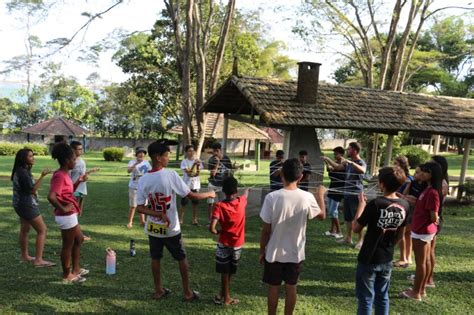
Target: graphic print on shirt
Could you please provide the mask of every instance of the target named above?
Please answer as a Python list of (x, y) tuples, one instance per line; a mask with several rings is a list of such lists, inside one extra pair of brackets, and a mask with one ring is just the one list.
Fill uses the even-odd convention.
[(406, 216), (406, 212), (405, 208), (401, 205), (396, 203), (392, 203), (391, 205), (384, 209), (380, 209), (380, 213), (379, 218), (377, 222), (377, 227), (378, 227), (385, 231), (390, 230), (394, 231), (398, 229), (402, 224)]
[(153, 211), (159, 212), (162, 214), (162, 218), (150, 216), (150, 221), (147, 228), (148, 232), (154, 234), (167, 235), (167, 229), (170, 225), (170, 221), (166, 214), (168, 209), (170, 209), (171, 205), (172, 196), (167, 196), (161, 193), (157, 193), (151, 194), (153, 193), (148, 194), (149, 206)]

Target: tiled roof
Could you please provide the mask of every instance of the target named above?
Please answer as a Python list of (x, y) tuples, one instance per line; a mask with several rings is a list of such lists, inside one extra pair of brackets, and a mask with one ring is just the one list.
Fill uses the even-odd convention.
[[(257, 139), (265, 141), (271, 140), (270, 139), (269, 135), (264, 131), (258, 128), (251, 124), (241, 122), (233, 120), (229, 120), (228, 135), (227, 139), (248, 139), (253, 140)], [(212, 113), (208, 113), (207, 123), (206, 130), (206, 137), (210, 138), (223, 139), (224, 119), (223, 115)], [(182, 134), (182, 126), (175, 126), (168, 132), (178, 134)], [(193, 128), (197, 129), (197, 125), (195, 121), (193, 121)]]
[(32, 134), (43, 135), (52, 135), (75, 136), (80, 136), (86, 134), (87, 130), (71, 122), (60, 117), (57, 117), (47, 120), (26, 128), (21, 131)]
[(307, 104), (299, 103), (296, 99), (297, 83), (293, 81), (231, 76), (206, 103), (205, 110), (209, 112), (245, 115), (257, 114), (260, 122), (269, 126), (311, 126), (319, 128), (340, 129), (353, 129), (393, 133), (399, 131), (414, 131), (474, 138), (474, 99), (447, 97), (351, 87), (341, 85), (319, 84), (318, 89), (318, 96), (316, 104)]

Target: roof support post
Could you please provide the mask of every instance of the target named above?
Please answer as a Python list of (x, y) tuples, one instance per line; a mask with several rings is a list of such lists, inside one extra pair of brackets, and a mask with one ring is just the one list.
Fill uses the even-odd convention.
[(371, 159), (370, 164), (370, 170), (372, 175), (376, 174), (377, 168), (378, 147), (379, 139), (379, 135), (378, 133), (374, 133), (374, 139), (373, 143)]
[(178, 143), (176, 147), (176, 161), (179, 161), (180, 151), (181, 144), (181, 140), (182, 136), (178, 134)]
[(227, 152), (228, 134), (229, 119), (225, 117), (224, 116), (223, 134), (222, 145), (222, 149), (224, 156)]
[(260, 168), (260, 141), (259, 139), (255, 139), (255, 158), (256, 170), (258, 171)]
[(385, 160), (384, 162), (384, 166), (389, 166), (390, 163), (392, 159), (393, 144), (394, 136), (395, 135), (392, 134), (388, 135), (386, 150)]
[(439, 135), (434, 135), (434, 140), (433, 155), (437, 155), (439, 152), (441, 136)]
[(470, 152), (471, 144), (471, 139), (464, 138), (464, 151), (462, 163), (461, 167), (461, 171), (459, 179), (459, 185), (457, 198), (459, 201), (462, 197), (463, 191), (462, 186), (464, 185), (467, 171)]
[(82, 140), (83, 152), (86, 153), (86, 135), (84, 134), (82, 138)]
[(289, 155), (290, 143), (291, 131), (289, 130), (284, 130), (284, 140), (283, 144), (284, 158), (285, 160), (288, 159)]

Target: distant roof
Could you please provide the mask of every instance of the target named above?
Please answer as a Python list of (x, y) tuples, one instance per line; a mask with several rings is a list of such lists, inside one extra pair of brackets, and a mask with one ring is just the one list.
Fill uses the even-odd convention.
[(474, 99), (437, 96), (352, 87), (340, 85), (320, 84), (318, 88), (317, 104), (309, 104), (299, 103), (296, 99), (297, 82), (291, 81), (283, 81), (275, 79), (269, 79), (231, 76), (205, 104), (205, 111), (209, 112), (230, 114), (234, 116), (241, 115), (256, 115), (258, 123), (274, 127), (309, 126), (318, 128), (339, 129), (350, 129), (394, 133), (401, 131), (424, 132), (436, 134), (459, 136), (469, 138), (474, 138)]
[(52, 135), (75, 136), (80, 136), (86, 134), (87, 130), (71, 122), (60, 117), (55, 117), (23, 129), (22, 132), (31, 134), (44, 135)]
[[(266, 141), (270, 140), (270, 136), (266, 132), (251, 124), (241, 122), (233, 120), (229, 120), (228, 139), (248, 139), (253, 140), (257, 139), (261, 140)], [(210, 138), (223, 139), (224, 119), (223, 115), (219, 115), (214, 113), (209, 113), (207, 119), (206, 134), (206, 138)], [(178, 134), (182, 134), (182, 130), (181, 126), (175, 126), (168, 132)], [(193, 127), (197, 131), (197, 126), (195, 121), (193, 121)]]

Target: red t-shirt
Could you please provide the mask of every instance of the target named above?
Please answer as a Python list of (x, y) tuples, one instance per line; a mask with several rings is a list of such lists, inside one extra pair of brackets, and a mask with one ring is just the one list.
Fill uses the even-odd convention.
[(224, 201), (216, 203), (212, 216), (218, 220), (221, 227), (219, 242), (225, 246), (232, 247), (239, 247), (243, 245), (245, 240), (245, 210), (247, 203), (247, 198), (244, 196), (240, 196), (231, 201)]
[(71, 178), (68, 171), (57, 170), (53, 175), (51, 179), (50, 192), (55, 192), (58, 200), (61, 204), (65, 206), (71, 203), (74, 205), (72, 212), (63, 213), (62, 210), (54, 208), (54, 212), (56, 216), (68, 216), (80, 212), (79, 206), (73, 194), (74, 192), (74, 186)]
[(418, 198), (416, 203), (412, 221), (411, 226), (412, 231), (418, 234), (435, 234), (437, 231), (437, 225), (431, 222), (431, 211), (439, 212), (440, 203), (439, 194), (437, 190), (431, 187), (427, 187), (421, 194)]

